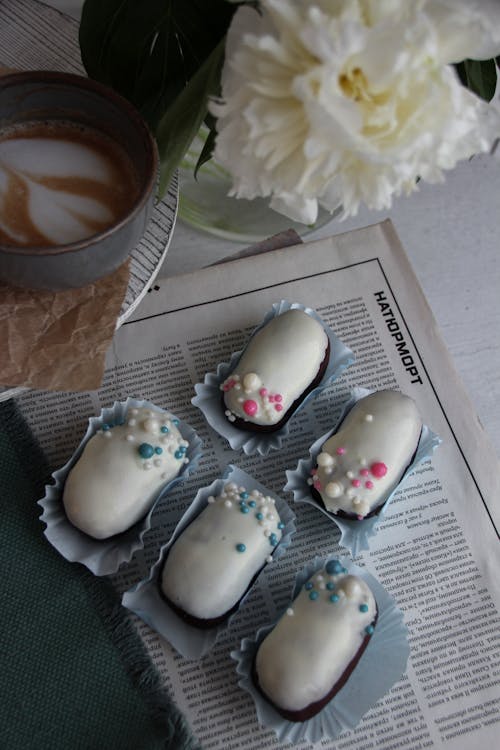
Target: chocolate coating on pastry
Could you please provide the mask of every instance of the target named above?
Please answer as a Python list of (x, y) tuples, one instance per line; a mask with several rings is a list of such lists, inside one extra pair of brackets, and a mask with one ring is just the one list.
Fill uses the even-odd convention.
[(224, 622), (237, 608), (264, 565), (272, 560), (273, 551), (281, 539), (283, 524), (276, 509), (274, 499), (255, 490), (248, 490), (228, 481), (220, 495), (209, 498), (207, 506), (181, 533), (170, 549), (161, 574), (160, 587), (162, 596), (180, 617), (190, 624), (202, 628), (209, 628)]
[(233, 371), (221, 385), (225, 414), (229, 421), (241, 429), (257, 432), (270, 432), (280, 429), (293, 414), (304, 399), (320, 382), (328, 365), (330, 351), (329, 340), (322, 326), (316, 319), (299, 309), (291, 309), (274, 318), (252, 337)]
[(320, 711), (343, 687), (356, 667), (372, 635), (378, 615), (376, 603), (372, 593), (365, 581), (359, 577), (346, 574), (339, 561), (330, 561), (325, 568), (312, 576), (290, 607), (260, 645), (254, 662), (253, 673), (254, 682), (264, 696), (284, 718), (293, 721), (305, 721)]
[(67, 517), (72, 524), (85, 533), (97, 539), (105, 539), (122, 533), (146, 515), (150, 509), (161, 487), (175, 477), (188, 460), (185, 455), (188, 445), (177, 428), (178, 420), (172, 415), (145, 407), (129, 409), (123, 424), (105, 424), (88, 440), (80, 457), (69, 473), (64, 486), (63, 503)]
[(417, 449), (422, 429), (422, 421), (413, 399), (395, 391), (379, 391), (359, 400), (348, 413), (335, 433), (323, 445), (309, 481), (313, 497), (331, 513), (345, 518), (362, 520), (377, 514), (382, 507), (385, 497), (395, 489), (413, 458)]

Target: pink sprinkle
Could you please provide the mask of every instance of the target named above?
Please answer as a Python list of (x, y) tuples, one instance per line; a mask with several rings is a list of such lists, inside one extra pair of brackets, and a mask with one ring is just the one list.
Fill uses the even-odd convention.
[(317, 466), (316, 468), (313, 468), (310, 470), (310, 474), (313, 475), (317, 472)]
[(282, 404), (278, 403), (276, 403), (274, 407), (276, 411), (280, 412), (281, 410), (282, 412), (283, 408)]
[(313, 486), (316, 490), (321, 491), (322, 488), (321, 483), (322, 482), (316, 481), (313, 484)]
[(369, 480), (365, 482), (365, 487), (368, 489), (372, 489), (374, 486), (373, 482), (370, 480)]
[(277, 402), (281, 402), (283, 398), (281, 394), (275, 394), (274, 399)]
[(339, 447), (338, 449), (337, 447), (336, 453), (339, 455), (344, 455), (346, 453), (346, 449), (343, 447)]
[(263, 397), (266, 396), (268, 392), (267, 389), (268, 388), (263, 387), (259, 390), (259, 394)]
[(361, 521), (361, 519), (362, 521), (364, 517), (362, 515), (358, 515), (357, 518), (357, 520)]
[(377, 478), (381, 478), (385, 476), (387, 472), (387, 466), (382, 462), (376, 462), (371, 465), (370, 469), (373, 476)]
[(253, 400), (250, 399), (243, 402), (243, 409), (246, 414), (250, 416), (254, 416), (257, 412), (258, 411), (258, 407), (257, 403)]
[(368, 476), (369, 474), (369, 470), (366, 468), (362, 468), (364, 469), (361, 469), (359, 473), (360, 473), (361, 476)]
[(352, 486), (357, 488), (358, 487), (361, 485), (361, 481), (358, 479), (353, 479), (351, 482), (351, 484)]
[(229, 379), (223, 386), (223, 390), (225, 391), (229, 391), (235, 384), (235, 380), (233, 379)]
[(274, 395), (269, 395), (268, 397), (268, 401), (271, 403), (272, 403), (276, 400), (275, 399)]

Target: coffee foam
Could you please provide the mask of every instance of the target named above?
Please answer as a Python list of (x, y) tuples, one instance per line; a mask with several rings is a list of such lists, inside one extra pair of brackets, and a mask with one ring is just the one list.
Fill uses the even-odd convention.
[(66, 121), (47, 121), (11, 126), (0, 131), (0, 242), (8, 245), (27, 246), (44, 246), (65, 244), (85, 239), (109, 227), (127, 213), (138, 195), (138, 180), (131, 161), (123, 149), (109, 137), (97, 130)]

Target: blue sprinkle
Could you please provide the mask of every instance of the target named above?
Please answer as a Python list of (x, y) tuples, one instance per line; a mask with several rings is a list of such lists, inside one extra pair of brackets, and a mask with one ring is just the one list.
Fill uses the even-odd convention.
[(329, 581), (328, 583), (327, 581), (326, 587), (329, 591), (333, 591), (335, 589), (335, 585), (333, 582)]
[(160, 428), (161, 433), (166, 434), (169, 432), (169, 428), (165, 425)]
[(313, 583), (309, 581), (305, 584), (305, 588), (306, 590), (310, 590), (313, 589), (314, 585)]
[(281, 530), (282, 529), (286, 526), (285, 525), (283, 522), (279, 522), (277, 525), (277, 528)]
[(154, 450), (157, 455), (161, 455), (163, 453), (163, 449), (161, 447), (157, 446)]
[(235, 548), (238, 552), (242, 553), (246, 551), (246, 547), (245, 544), (241, 543), (238, 543)]
[(153, 456), (155, 451), (154, 450), (153, 446), (148, 443), (142, 443), (138, 448), (138, 452), (141, 457), (145, 459), (149, 459)]
[(176, 450), (174, 454), (174, 456), (176, 459), (180, 459), (183, 458), (183, 452), (179, 450)]
[(330, 575), (334, 574), (338, 574), (344, 571), (343, 567), (338, 560), (331, 560), (327, 562), (325, 568), (326, 572)]
[(277, 544), (278, 540), (276, 536), (277, 535), (271, 534), (269, 538), (269, 543), (270, 541), (271, 546), (275, 546)]
[(319, 595), (319, 593), (318, 592), (313, 590), (313, 591), (310, 592), (309, 595), (310, 600), (314, 601), (318, 599)]
[(329, 598), (331, 602), (335, 603), (336, 602), (339, 600), (339, 595), (337, 594), (332, 594)]
[(249, 506), (253, 508), (256, 507), (256, 501), (252, 500), (250, 500), (248, 504)]
[(342, 569), (342, 573), (347, 574), (348, 571), (347, 568), (343, 567)]
[(248, 499), (249, 495), (249, 493), (245, 491), (244, 491), (239, 494), (240, 498), (244, 500)]
[(176, 426), (180, 425), (179, 424), (179, 420), (176, 418), (172, 420), (172, 424)]
[(257, 512), (255, 515), (258, 521), (263, 520), (264, 517), (262, 513), (261, 512)]
[(241, 505), (240, 508), (240, 512), (244, 514), (250, 513), (249, 512), (249, 507), (245, 505)]
[(105, 423), (102, 426), (102, 430), (105, 431), (109, 431), (111, 428), (109, 424)]
[(187, 447), (182, 445), (180, 445), (179, 447), (178, 445), (178, 450), (184, 453), (187, 451)]
[(359, 610), (364, 613), (368, 612), (369, 607), (368, 606), (366, 603), (364, 603), (359, 606)]
[(372, 625), (368, 625), (365, 629), (366, 634), (371, 635), (373, 634), (374, 630), (374, 626)]

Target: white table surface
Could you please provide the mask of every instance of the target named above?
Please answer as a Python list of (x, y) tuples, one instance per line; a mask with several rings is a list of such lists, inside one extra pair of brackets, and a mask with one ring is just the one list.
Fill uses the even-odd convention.
[[(421, 184), (419, 192), (408, 198), (397, 199), (390, 211), (378, 212), (362, 210), (357, 217), (341, 223), (335, 220), (308, 238), (314, 239), (365, 226), (387, 218), (391, 219), (409, 256), (451, 354), (481, 421), (500, 455), (500, 288), (500, 148), (495, 156), (481, 156), (461, 165), (447, 175), (446, 182), (441, 185)], [(178, 222), (160, 277), (184, 272), (209, 264), (237, 249), (238, 245), (202, 234)], [(82, 0), (44, 0), (48, 3), (78, 18)]]

